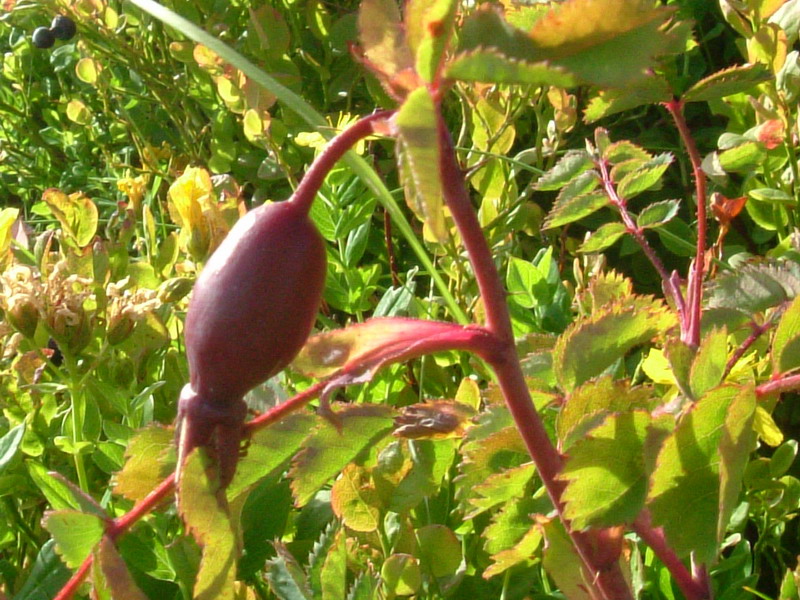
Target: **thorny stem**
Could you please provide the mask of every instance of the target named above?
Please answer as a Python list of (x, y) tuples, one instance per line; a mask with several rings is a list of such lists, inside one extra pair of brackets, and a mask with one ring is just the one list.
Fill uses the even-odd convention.
[(603, 187), (606, 194), (613, 204), (619, 211), (627, 232), (632, 235), (662, 279), (663, 290), (670, 295), (674, 301), (682, 323), (686, 318), (686, 309), (684, 299), (678, 279), (669, 274), (660, 258), (645, 237), (644, 230), (635, 223), (628, 210), (626, 201), (619, 196), (609, 174), (607, 160), (601, 159), (597, 163), (601, 173)]
[(707, 224), (706, 209), (707, 204), (706, 179), (701, 166), (702, 161), (696, 145), (683, 114), (683, 102), (679, 99), (674, 99), (664, 103), (665, 108), (670, 112), (689, 156), (695, 181), (697, 212), (697, 242), (695, 258), (689, 274), (688, 282), (689, 288), (687, 292), (688, 312), (688, 323), (682, 323), (681, 340), (693, 348), (698, 348), (700, 341), (701, 308), (705, 261)]
[(563, 484), (556, 478), (562, 467), (562, 459), (550, 440), (532, 401), (516, 352), (504, 288), (464, 184), (464, 178), (456, 159), (453, 141), (440, 113), (437, 109), (438, 135), (440, 143), (440, 170), (445, 200), (459, 231), (470, 259), (483, 302), (486, 316), (486, 326), (497, 338), (502, 347), (501, 351), (493, 357), (484, 357), (494, 370), (506, 402), (546, 489), (567, 530), (593, 584), (606, 600), (624, 600), (632, 598), (630, 590), (615, 559), (611, 564), (601, 564), (593, 548), (602, 546), (593, 543), (596, 532), (579, 533), (571, 529), (563, 513), (561, 498)]
[(687, 600), (704, 600), (711, 597), (707, 582), (703, 574), (697, 579), (693, 577), (690, 571), (681, 561), (666, 541), (662, 528), (653, 528), (649, 514), (645, 509), (635, 521), (632, 528), (639, 536), (653, 551), (670, 572)]
[(790, 391), (800, 390), (800, 374), (794, 374), (796, 375), (784, 376), (780, 376), (756, 387), (756, 396), (762, 396), (775, 393), (780, 393)]
[(751, 323), (751, 332), (745, 340), (739, 346), (727, 362), (723, 375), (723, 381), (748, 349), (757, 341), (760, 336), (771, 328), (774, 324), (771, 319), (760, 325), (756, 324), (755, 322)]
[(292, 201), (304, 208), (309, 210), (325, 178), (335, 165), (357, 142), (373, 133), (373, 126), (377, 121), (385, 120), (392, 115), (395, 111), (379, 111), (360, 119), (330, 140), (322, 152), (314, 161), (304, 176), (292, 196)]

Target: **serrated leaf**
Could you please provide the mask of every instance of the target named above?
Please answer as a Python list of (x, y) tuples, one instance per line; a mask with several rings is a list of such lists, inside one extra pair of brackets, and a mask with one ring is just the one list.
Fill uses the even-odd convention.
[(643, 148), (628, 140), (620, 140), (609, 145), (603, 154), (603, 158), (613, 165), (632, 160), (647, 161), (653, 158), (650, 153)]
[(471, 519), (485, 511), (498, 506), (516, 502), (526, 493), (527, 484), (533, 477), (536, 471), (534, 463), (526, 463), (516, 467), (510, 468), (491, 475), (483, 482), (474, 487), (475, 496), (470, 498), (469, 502), (474, 508), (464, 515), (464, 519)]
[(592, 123), (606, 117), (646, 105), (658, 104), (672, 99), (672, 92), (667, 82), (661, 77), (648, 75), (638, 80), (635, 85), (623, 88), (601, 89), (590, 99), (584, 111), (583, 119), (587, 123)]
[(646, 297), (636, 297), (632, 300), (609, 306), (586, 319), (574, 322), (558, 340), (554, 352), (554, 370), (561, 389), (570, 392), (578, 385), (598, 375), (635, 346), (646, 342), (676, 324), (676, 317), (662, 302)]
[(125, 463), (122, 470), (115, 477), (115, 493), (135, 502), (141, 501), (165, 478), (174, 471), (176, 460), (174, 453), (174, 431), (163, 426), (153, 425), (137, 432), (131, 439), (125, 451)]
[(757, 264), (746, 265), (735, 270), (720, 275), (710, 284), (707, 294), (709, 308), (731, 308), (750, 314), (760, 312), (800, 295), (800, 265), (791, 261), (765, 261)]
[(645, 410), (610, 415), (589, 433), (587, 437), (576, 442), (570, 449), (568, 458), (558, 478), (568, 482), (561, 498), (565, 504), (565, 515), (576, 529), (613, 526), (632, 522), (642, 509), (647, 491), (647, 478), (643, 456), (643, 447), (651, 417)]
[(82, 193), (76, 193), (69, 195), (55, 188), (49, 188), (42, 194), (42, 199), (48, 206), (61, 225), (63, 230), (74, 242), (77, 246), (82, 248), (86, 246), (92, 241), (97, 230), (98, 220), (98, 211), (94, 202)]
[(342, 520), (347, 527), (357, 532), (373, 532), (379, 528), (381, 515), (379, 497), (368, 472), (362, 467), (351, 463), (346, 466), (339, 477), (334, 483), (331, 490), (331, 505), (335, 515)]
[(305, 413), (295, 413), (274, 424), (253, 434), (248, 445), (246, 456), (240, 458), (234, 478), (226, 491), (227, 497), (231, 502), (243, 494), (247, 493), (254, 484), (285, 466), (286, 462), (299, 450), (302, 442), (308, 435), (317, 419), (312, 415)]
[(633, 284), (631, 280), (618, 273), (613, 270), (604, 271), (595, 276), (589, 283), (588, 292), (592, 300), (592, 312), (612, 302), (625, 299), (631, 297), (633, 293)]
[(67, 566), (73, 569), (77, 568), (93, 550), (105, 533), (105, 521), (96, 515), (79, 512), (74, 510), (57, 510), (46, 513), (41, 524), (49, 531), (56, 543), (56, 550)]
[(376, 592), (378, 585), (378, 577), (367, 571), (363, 571), (360, 575), (349, 589), (346, 600), (373, 600), (376, 596)]
[(689, 378), (691, 391), (695, 398), (699, 398), (709, 390), (720, 384), (726, 367), (728, 355), (727, 350), (727, 329), (723, 327), (719, 329), (715, 328), (703, 336), (692, 364)]
[[(750, 411), (750, 420), (755, 407), (753, 387), (721, 386), (710, 391), (682, 416), (675, 429), (662, 444), (650, 482), (648, 502), (654, 525), (663, 527), (668, 541), (679, 557), (694, 552), (699, 563), (707, 564), (713, 561), (725, 530), (719, 524), (728, 508), (729, 493), (737, 483), (733, 476), (738, 470), (739, 452), (731, 451), (727, 457), (719, 451), (725, 435), (731, 436), (733, 446), (739, 446), (736, 441), (743, 431), (741, 420)], [(723, 498), (721, 475), (721, 462), (730, 460)]]
[(658, 184), (663, 174), (672, 162), (673, 158), (672, 153), (663, 153), (648, 161), (634, 171), (624, 176), (619, 182), (617, 187), (617, 191), (620, 197), (626, 199), (631, 199), (639, 194), (652, 188)]
[(338, 411), (336, 417), (339, 422), (339, 428), (325, 420), (321, 421), (305, 441), (302, 449), (294, 458), (289, 474), (292, 481), (292, 490), (297, 507), (305, 505), (319, 489), (366, 449), (371, 447), (388, 434), (392, 427), (392, 408), (382, 405), (352, 405)]
[(286, 547), (286, 546), (277, 540), (274, 544), (277, 555), (267, 562), (266, 577), (272, 591), (280, 600), (313, 600), (313, 596), (309, 588), (302, 568)]
[(648, 205), (637, 217), (637, 225), (641, 228), (656, 228), (668, 222), (677, 215), (680, 205), (679, 200), (665, 200)]
[(625, 225), (618, 222), (611, 222), (603, 225), (590, 235), (590, 237), (579, 247), (578, 251), (582, 253), (591, 253), (600, 252), (606, 249), (612, 245), (627, 232)]
[(111, 539), (104, 535), (95, 552), (93, 567), (95, 571), (99, 569), (102, 574), (103, 583), (114, 600), (146, 600), (147, 596), (139, 589), (132, 577), (122, 557)]
[(452, 36), (458, 4), (457, 0), (409, 0), (405, 6), (405, 22), (407, 38), (415, 58), (416, 71), (424, 81), (430, 83), (434, 81), (440, 69), (445, 50)]
[(536, 524), (533, 524), (517, 543), (510, 548), (495, 553), (491, 558), (494, 562), (485, 569), (482, 575), (483, 578), (487, 579), (504, 572), (510, 568), (522, 564), (529, 564), (534, 562), (535, 553), (542, 544), (543, 538), (542, 528)]
[(652, 389), (644, 386), (631, 387), (629, 380), (615, 380), (610, 376), (605, 376), (597, 379), (588, 381), (579, 386), (572, 392), (566, 395), (556, 422), (556, 430), (559, 441), (559, 449), (563, 452), (567, 451), (575, 442), (583, 437), (593, 428), (600, 424), (609, 414), (634, 409), (642, 409), (651, 408), (655, 401)]
[(495, 48), (484, 48), (461, 53), (447, 64), (446, 75), (449, 79), (477, 82), (489, 82), (501, 84), (532, 85), (550, 85), (564, 88), (571, 87), (577, 84), (576, 78), (563, 69), (544, 62), (531, 62), (507, 56)]
[(210, 474), (215, 475), (213, 463), (202, 450), (196, 449), (186, 458), (178, 486), (178, 509), (187, 528), (203, 550), (198, 573), (193, 592), (193, 598), (200, 600), (235, 600), (234, 587), (237, 553), (237, 537), (225, 502), (221, 502), (219, 486), (216, 475), (212, 480)]
[(421, 563), (435, 578), (448, 577), (454, 575), (460, 566), (462, 559), (462, 548), (461, 543), (451, 529), (443, 525), (437, 524), (423, 526), (416, 530), (416, 536), (419, 547), (417, 553)]
[(553, 167), (538, 180), (535, 187), (540, 191), (549, 191), (558, 190), (587, 170), (593, 167), (594, 164), (588, 152), (584, 150), (570, 150), (562, 157), (558, 161)]
[(771, 354), (774, 376), (800, 367), (800, 296), (787, 307), (778, 324), (773, 338)]
[(340, 528), (336, 531), (333, 542), (324, 558), (320, 574), (320, 580), (321, 596), (322, 600), (338, 600), (344, 596), (345, 592), (347, 577), (347, 556), (346, 537), (344, 529)]
[(410, 93), (399, 109), (394, 119), (397, 130), (397, 152), (402, 180), (408, 205), (421, 221), (425, 223), (435, 238), (441, 243), (447, 242), (447, 232), (442, 201), (443, 195), (440, 166), (440, 144), (437, 125), (437, 115), (434, 102), (427, 87), (421, 87)]
[(563, 525), (559, 519), (548, 520), (540, 519), (540, 524), (546, 541), (543, 554), (542, 563), (548, 574), (552, 577), (561, 593), (569, 600), (592, 600), (592, 596), (587, 590), (592, 589), (591, 580), (586, 573), (581, 560)]
[(579, 220), (610, 204), (610, 201), (606, 193), (602, 191), (595, 191), (569, 198), (564, 201), (558, 199), (542, 225), (542, 229), (549, 229), (565, 225)]
[(723, 69), (697, 82), (682, 95), (683, 102), (706, 102), (720, 99), (727, 96), (747, 91), (760, 83), (770, 80), (772, 77), (767, 68), (762, 64), (739, 65)]
[(390, 78), (407, 69), (413, 69), (414, 61), (411, 51), (407, 43), (397, 3), (393, 0), (364, 0), (359, 7), (358, 20), (359, 40), (366, 56), (372, 64)]

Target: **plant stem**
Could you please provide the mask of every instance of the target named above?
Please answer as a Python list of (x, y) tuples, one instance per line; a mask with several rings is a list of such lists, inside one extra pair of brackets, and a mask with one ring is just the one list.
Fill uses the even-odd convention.
[(650, 519), (649, 513), (645, 510), (636, 519), (632, 528), (647, 545), (652, 549), (655, 554), (668, 569), (686, 598), (686, 600), (705, 600), (711, 597), (707, 584), (694, 578), (687, 567), (683, 564), (672, 549), (667, 543), (661, 528), (653, 528)]
[(634, 222), (627, 208), (626, 200), (619, 196), (609, 174), (607, 160), (601, 159), (597, 164), (600, 171), (604, 190), (614, 206), (619, 210), (621, 217), (628, 233), (632, 235), (662, 279), (662, 286), (665, 292), (673, 298), (683, 327), (686, 320), (686, 308), (684, 298), (679, 285), (675, 278), (670, 276), (660, 258), (645, 237), (643, 229)]
[(784, 376), (780, 376), (760, 385), (756, 387), (756, 396), (762, 396), (774, 393), (780, 393), (790, 391), (800, 390), (800, 374), (794, 374), (796, 375)]
[(308, 211), (326, 177), (336, 164), (357, 142), (373, 133), (373, 126), (376, 121), (388, 119), (395, 111), (380, 111), (360, 119), (332, 138), (308, 169), (292, 196), (291, 201)]
[(664, 103), (665, 108), (670, 112), (689, 156), (695, 181), (697, 212), (697, 241), (695, 258), (690, 270), (688, 281), (690, 286), (687, 293), (688, 311), (688, 321), (685, 331), (682, 326), (681, 340), (693, 348), (698, 348), (700, 341), (700, 332), (701, 310), (705, 261), (707, 224), (706, 209), (707, 204), (706, 181), (701, 165), (702, 161), (699, 153), (683, 114), (683, 102), (677, 98)]
[(518, 429), (535, 464), (539, 475), (586, 569), (588, 579), (605, 600), (631, 600), (632, 595), (615, 558), (611, 564), (599, 564), (594, 549), (602, 546), (595, 543), (598, 532), (579, 533), (573, 530), (564, 516), (561, 498), (563, 484), (556, 478), (562, 467), (562, 459), (552, 443), (534, 406), (517, 356), (511, 323), (506, 302), (506, 294), (488, 246), (464, 185), (463, 174), (458, 164), (452, 139), (437, 108), (440, 170), (445, 200), (460, 233), (471, 262), (484, 305), (487, 329), (495, 335), (500, 345), (500, 351), (482, 356), (494, 369), (501, 390)]
[(760, 336), (771, 328), (774, 324), (771, 319), (760, 325), (754, 322), (751, 323), (751, 332), (745, 340), (739, 346), (728, 361), (724, 370), (723, 379), (726, 377), (748, 349), (757, 341)]

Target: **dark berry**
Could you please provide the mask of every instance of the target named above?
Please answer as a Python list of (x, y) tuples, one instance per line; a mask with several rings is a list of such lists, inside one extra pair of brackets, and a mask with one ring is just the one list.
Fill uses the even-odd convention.
[(49, 28), (45, 27), (37, 27), (32, 34), (32, 42), (35, 47), (42, 49), (50, 48), (55, 44), (55, 37)]
[(72, 19), (63, 15), (57, 15), (52, 21), (50, 29), (55, 38), (61, 40), (68, 40), (74, 37), (76, 33), (76, 25)]

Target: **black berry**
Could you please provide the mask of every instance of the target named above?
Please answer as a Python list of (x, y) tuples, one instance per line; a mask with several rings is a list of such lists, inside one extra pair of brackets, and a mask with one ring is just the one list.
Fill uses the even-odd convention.
[(32, 34), (32, 42), (35, 47), (43, 49), (49, 48), (53, 46), (55, 42), (55, 37), (49, 28), (45, 27), (37, 27)]
[(61, 40), (68, 40), (74, 37), (76, 33), (76, 25), (72, 19), (63, 15), (57, 15), (52, 21), (50, 29), (55, 38)]

